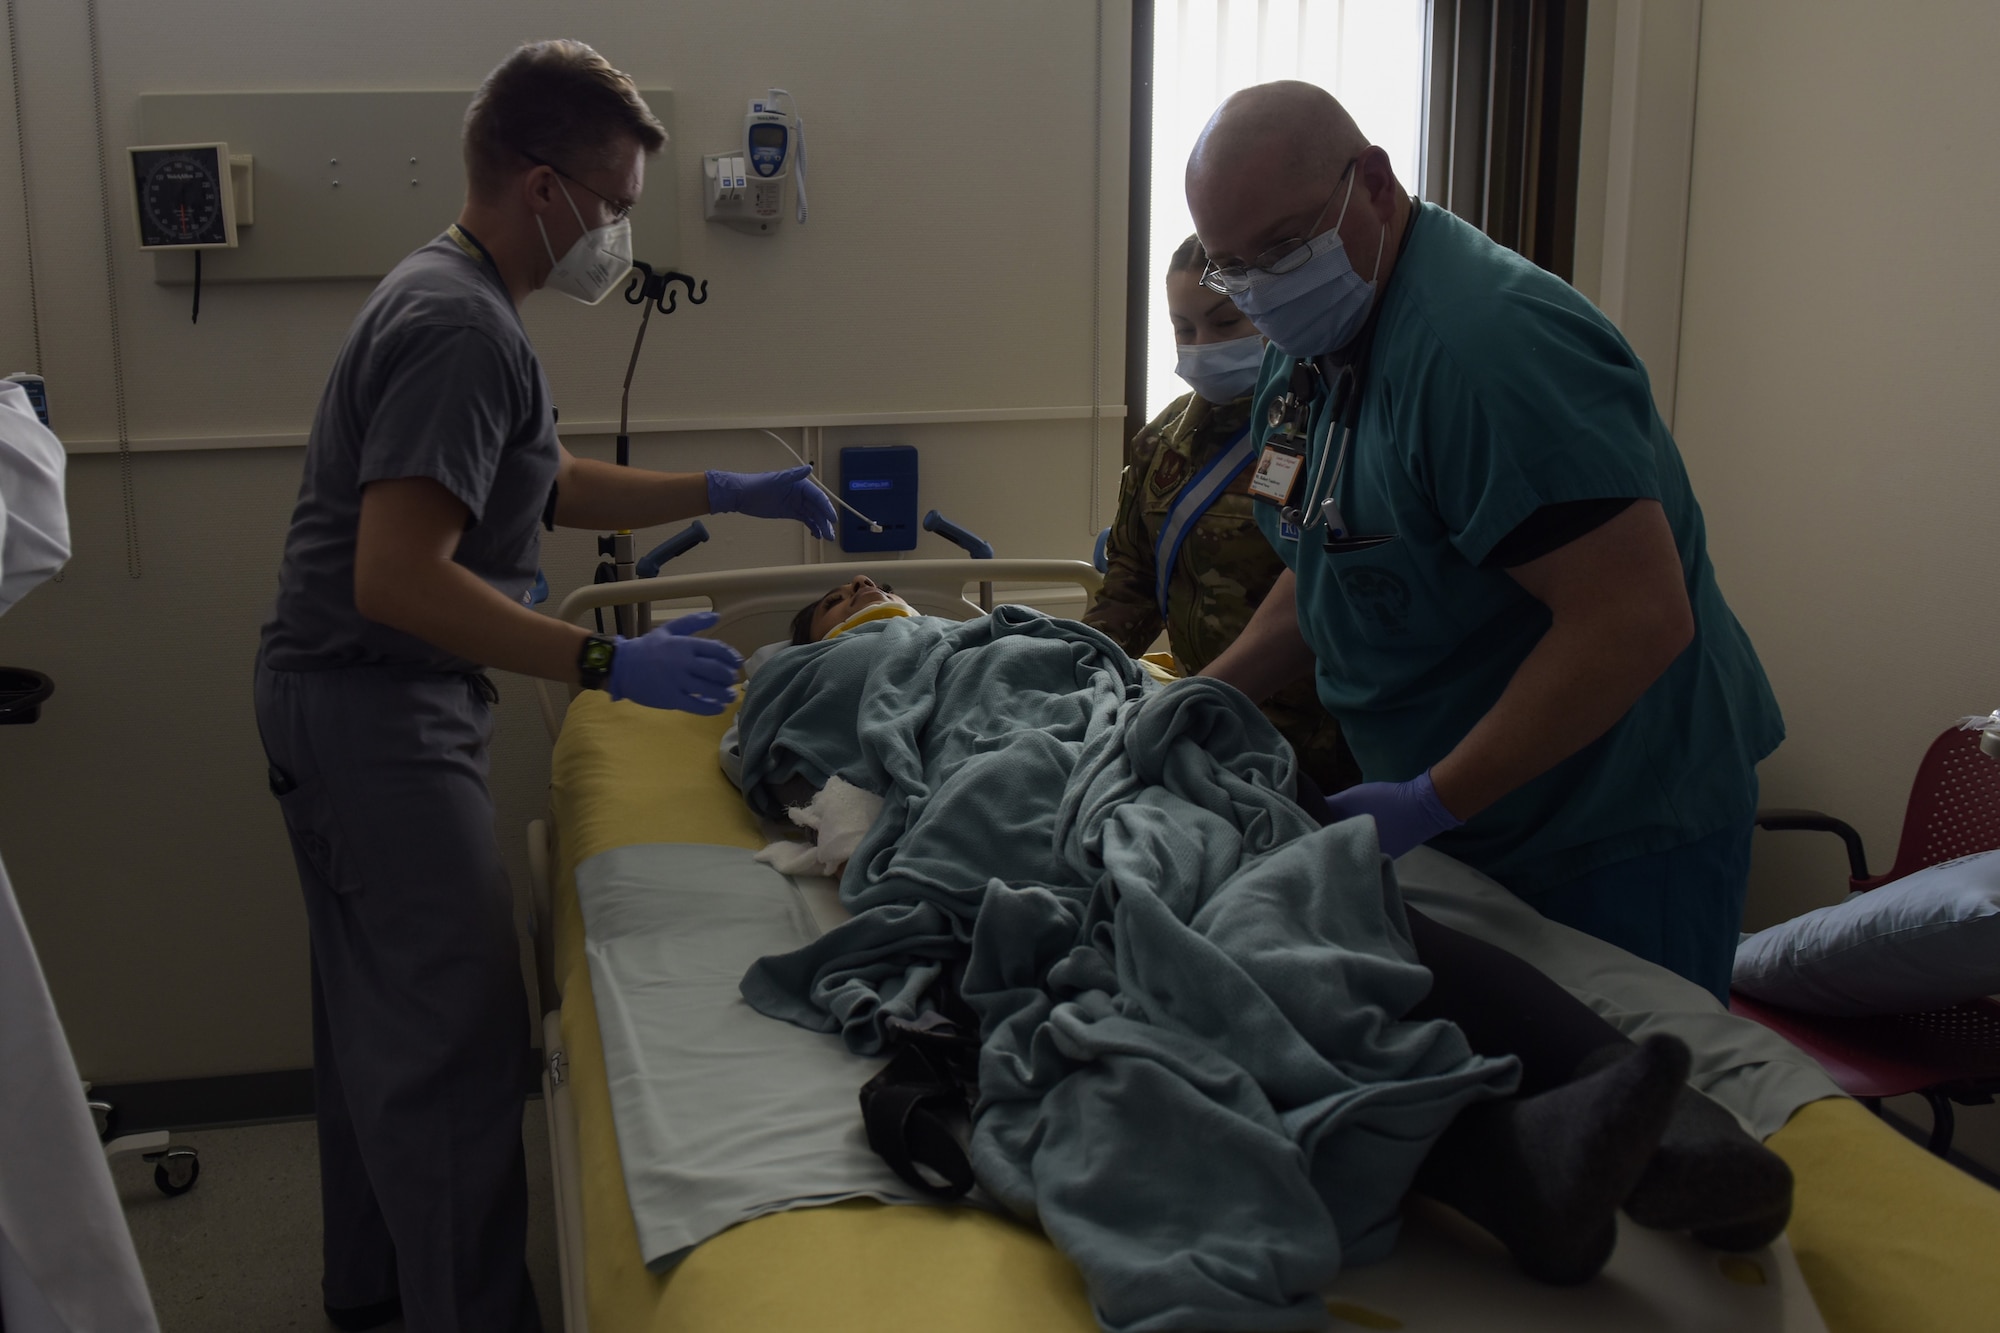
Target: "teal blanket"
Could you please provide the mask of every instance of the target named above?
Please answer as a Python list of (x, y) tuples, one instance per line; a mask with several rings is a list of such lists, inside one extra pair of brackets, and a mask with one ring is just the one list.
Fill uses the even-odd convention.
[(1234, 689), (1202, 678), (1157, 688), (1109, 639), (1084, 626), (1005, 606), (980, 620), (888, 620), (778, 655), (760, 672), (740, 717), (746, 798), (772, 814), (771, 785), (838, 777), (884, 796), (884, 811), (846, 868), (840, 892), (855, 918), (799, 951), (758, 961), (740, 988), (760, 1012), (843, 1037), (857, 1054), (880, 1051), (887, 1017), (918, 1020), (941, 972), (962, 965), (961, 991), (981, 1020), (980, 1094), (970, 1155), (981, 1186), (1018, 1214), (1038, 1222), (1084, 1273), (1100, 1321), (1110, 1330), (1320, 1328), (1327, 1320), (1317, 1292), (1347, 1264), (1380, 1259), (1393, 1244), (1400, 1201), (1430, 1144), (1463, 1105), (1512, 1090), (1514, 1064), (1476, 1058), (1452, 1025), (1400, 1021), (1429, 988), (1429, 973), (1416, 962), (1392, 874), (1366, 819), (1320, 829), (1294, 804), (1294, 756), (1259, 711)]

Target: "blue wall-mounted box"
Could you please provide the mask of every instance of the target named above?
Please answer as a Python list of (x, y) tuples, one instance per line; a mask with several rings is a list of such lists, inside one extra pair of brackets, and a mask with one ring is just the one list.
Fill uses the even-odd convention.
[(914, 550), (918, 535), (918, 451), (913, 445), (844, 447), (840, 451), (840, 493), (843, 500), (882, 526), (882, 533), (874, 533), (845, 509), (840, 510), (840, 546), (846, 552), (869, 552)]

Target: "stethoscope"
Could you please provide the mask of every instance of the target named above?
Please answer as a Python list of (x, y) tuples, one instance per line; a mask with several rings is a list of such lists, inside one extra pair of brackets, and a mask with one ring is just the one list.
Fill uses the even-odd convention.
[[(1272, 401), (1267, 411), (1266, 443), (1282, 440), (1284, 448), (1300, 455), (1310, 455), (1312, 407), (1331, 392), (1329, 439), (1338, 431), (1338, 447), (1323, 452), (1308, 472), (1306, 490), (1301, 502), (1280, 505), (1282, 523), (1302, 535), (1323, 526), (1328, 530), (1322, 545), (1328, 554), (1362, 550), (1396, 540), (1397, 533), (1351, 534), (1335, 498), (1353, 447), (1354, 429), (1360, 415), (1377, 322), (1386, 291), (1378, 296), (1357, 341), (1355, 353), (1337, 369), (1330, 391), (1324, 387), (1325, 375), (1314, 359), (1300, 358), (1294, 362), (1288, 391)], [(1402, 232), (1405, 246), (1419, 211), (1414, 206)]]
[[(1347, 409), (1358, 406), (1360, 381), (1353, 363), (1341, 366), (1332, 385), (1331, 430), (1339, 430), (1339, 441), (1329, 464), (1329, 451), (1322, 450), (1315, 466), (1308, 473), (1306, 490), (1301, 502), (1281, 507), (1281, 519), (1305, 533), (1325, 525), (1333, 537), (1345, 535), (1345, 522), (1334, 497), (1350, 452), (1353, 432)], [(1301, 359), (1294, 364), (1291, 391), (1274, 401), (1269, 413), (1272, 427), (1287, 439), (1303, 441), (1309, 449), (1311, 405), (1320, 395), (1310, 393), (1312, 380), (1324, 379), (1312, 361)]]
[[(1368, 361), (1365, 347), (1362, 355), (1338, 368), (1331, 391), (1329, 439), (1338, 432), (1338, 446), (1322, 451), (1316, 464), (1308, 471), (1305, 493), (1300, 502), (1281, 505), (1279, 513), (1284, 524), (1302, 534), (1324, 527), (1323, 550), (1330, 555), (1369, 549), (1396, 540), (1396, 533), (1351, 534), (1335, 497), (1353, 447), (1354, 427), (1359, 415)], [(1313, 392), (1313, 381), (1325, 379), (1315, 363), (1301, 358), (1294, 366), (1290, 391), (1274, 400), (1267, 414), (1271, 432), (1302, 452), (1310, 452), (1312, 404), (1322, 396)]]

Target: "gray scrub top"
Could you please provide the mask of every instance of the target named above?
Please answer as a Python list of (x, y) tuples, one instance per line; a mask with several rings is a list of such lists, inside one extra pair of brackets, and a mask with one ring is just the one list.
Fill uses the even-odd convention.
[(373, 481), (424, 476), (446, 487), (470, 512), (454, 560), (511, 598), (524, 599), (539, 563), (540, 521), (551, 500), (560, 454), (547, 380), (503, 281), (475, 244), (461, 245), (449, 232), (406, 257), (375, 289), (349, 332), (328, 380), (310, 434), (303, 477), (281, 564), (277, 605), (262, 631), (262, 660), (271, 669), (306, 671), (369, 665), (419, 671), (469, 672), (480, 668), (414, 636), (363, 618), (354, 604), (355, 553), (362, 489)]

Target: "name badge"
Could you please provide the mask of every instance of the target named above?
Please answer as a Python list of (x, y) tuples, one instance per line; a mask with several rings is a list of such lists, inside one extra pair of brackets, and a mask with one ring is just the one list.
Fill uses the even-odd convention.
[(1305, 453), (1273, 442), (1265, 444), (1249, 485), (1250, 494), (1257, 499), (1283, 507), (1290, 505), (1304, 470)]

